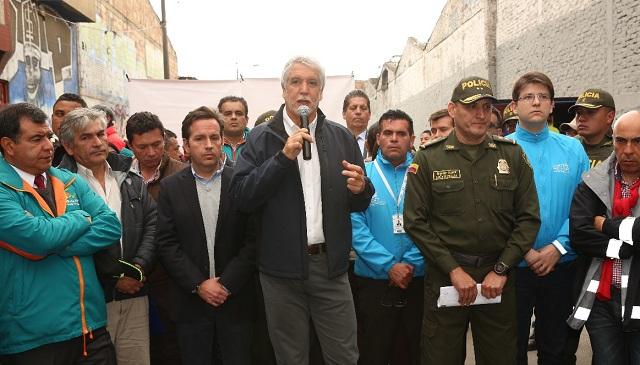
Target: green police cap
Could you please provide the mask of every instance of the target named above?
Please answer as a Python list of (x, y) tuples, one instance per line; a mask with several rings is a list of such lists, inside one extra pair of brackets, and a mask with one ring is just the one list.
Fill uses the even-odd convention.
[(509, 104), (504, 108), (503, 113), (503, 124), (508, 121), (510, 120), (514, 120), (518, 121), (519, 119), (518, 115), (517, 114), (513, 109), (511, 104)]
[(487, 98), (497, 101), (493, 94), (491, 85), (489, 81), (480, 77), (473, 76), (461, 80), (454, 89), (451, 100), (453, 102), (459, 102), (465, 104), (470, 104), (475, 102), (480, 99)]
[(604, 90), (595, 88), (591, 88), (583, 92), (578, 98), (575, 104), (569, 108), (569, 112), (577, 107), (584, 107), (590, 109), (597, 109), (604, 106), (611, 108), (615, 110), (615, 103), (613, 98), (610, 93)]

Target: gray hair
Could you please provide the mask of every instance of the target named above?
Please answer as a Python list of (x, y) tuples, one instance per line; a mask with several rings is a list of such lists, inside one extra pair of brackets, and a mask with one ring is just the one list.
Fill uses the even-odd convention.
[(281, 86), (283, 90), (284, 90), (289, 78), (289, 74), (293, 65), (298, 64), (303, 65), (312, 69), (316, 71), (318, 75), (320, 83), (320, 89), (323, 90), (325, 83), (325, 72), (321, 65), (315, 60), (309, 57), (303, 56), (296, 56), (288, 61), (285, 66), (282, 73), (281, 80)]
[(106, 116), (104, 112), (100, 110), (87, 108), (77, 108), (67, 114), (66, 115), (63, 122), (60, 127), (58, 137), (63, 144), (73, 145), (75, 133), (82, 130), (95, 121), (99, 121), (102, 128), (106, 128)]

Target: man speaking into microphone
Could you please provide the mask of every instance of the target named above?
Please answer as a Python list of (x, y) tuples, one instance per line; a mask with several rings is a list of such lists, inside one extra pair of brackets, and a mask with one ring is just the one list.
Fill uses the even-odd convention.
[[(285, 64), (281, 80), (284, 103), (272, 120), (253, 129), (241, 154), (237, 159), (232, 187), (236, 201), (241, 210), (257, 213), (259, 266), (261, 284), (263, 291), (269, 332), (278, 364), (309, 364), (309, 323), (313, 324), (321, 345), (325, 364), (356, 365), (358, 358), (355, 311), (347, 275), (349, 253), (351, 245), (351, 212), (365, 211), (375, 190), (363, 171), (363, 159), (355, 139), (345, 127), (328, 120), (318, 108), (325, 83), (324, 70), (316, 61), (306, 57), (295, 57)], [(305, 160), (302, 152), (305, 142), (309, 143), (310, 152)], [(302, 126), (303, 118), (308, 118), (308, 129)]]

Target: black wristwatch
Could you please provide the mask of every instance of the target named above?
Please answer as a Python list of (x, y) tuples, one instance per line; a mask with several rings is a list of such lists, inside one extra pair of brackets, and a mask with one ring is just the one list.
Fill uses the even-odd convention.
[(498, 275), (505, 276), (507, 275), (510, 268), (508, 265), (503, 262), (497, 262), (494, 266), (493, 271)]

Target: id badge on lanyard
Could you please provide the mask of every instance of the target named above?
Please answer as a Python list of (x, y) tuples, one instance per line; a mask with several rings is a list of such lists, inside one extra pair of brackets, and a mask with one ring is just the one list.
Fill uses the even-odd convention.
[(403, 215), (400, 211), (400, 207), (406, 188), (407, 177), (407, 173), (405, 173), (402, 185), (397, 199), (380, 167), (379, 166), (377, 161), (378, 160), (374, 161), (374, 165), (382, 180), (388, 192), (393, 199), (396, 205), (396, 214), (392, 214), (392, 225), (394, 234), (405, 234), (404, 226)]

